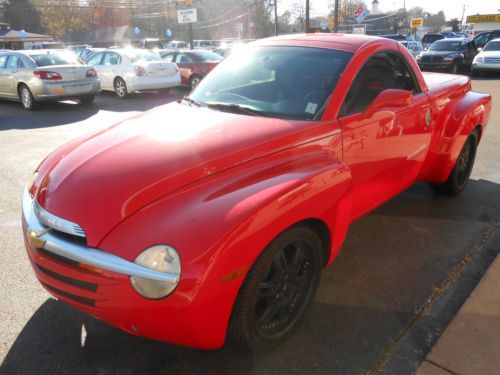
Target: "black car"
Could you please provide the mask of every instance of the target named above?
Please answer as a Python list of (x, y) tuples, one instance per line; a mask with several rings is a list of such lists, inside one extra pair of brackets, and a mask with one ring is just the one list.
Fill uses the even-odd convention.
[(416, 60), (421, 70), (438, 71), (447, 71), (454, 74), (461, 70), (470, 70), (474, 58), (478, 52), (474, 40), (465, 38), (449, 38), (436, 41), (430, 46), (428, 50), (420, 53), (416, 58)]
[(478, 48), (484, 48), (484, 47), (489, 41), (493, 39), (500, 38), (500, 30), (491, 30), (493, 31), (482, 32), (474, 36), (474, 40)]
[(438, 34), (428, 33), (424, 35), (423, 35), (420, 41), (421, 42), (424, 49), (426, 49), (430, 47), (433, 43), (437, 41), (445, 38), (446, 37), (442, 34)]

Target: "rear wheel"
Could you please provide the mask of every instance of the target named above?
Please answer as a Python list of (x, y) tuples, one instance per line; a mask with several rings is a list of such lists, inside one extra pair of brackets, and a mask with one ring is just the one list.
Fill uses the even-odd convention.
[(122, 78), (119, 77), (115, 79), (114, 86), (115, 92), (118, 98), (124, 99), (125, 98), (128, 96), (128, 91), (126, 83)]
[(197, 85), (198, 85), (202, 78), (202, 77), (198, 75), (195, 75), (190, 78), (190, 87), (192, 91)]
[(474, 131), (468, 138), (463, 147), (458, 157), (454, 167), (447, 181), (441, 184), (433, 184), (431, 185), (437, 192), (452, 195), (457, 195), (463, 191), (469, 179), (474, 163), (477, 149), (478, 137), (478, 132)]
[(242, 286), (233, 311), (229, 329), (229, 336), (235, 341), (252, 350), (265, 349), (276, 345), (285, 340), (297, 325), (313, 298), (318, 287), (322, 265), (322, 244), (315, 232), (306, 226), (297, 226), (283, 232), (263, 251), (250, 270)]
[(29, 88), (25, 85), (21, 85), (19, 89), (19, 95), (21, 103), (24, 108), (28, 110), (32, 110), (36, 108), (36, 102)]

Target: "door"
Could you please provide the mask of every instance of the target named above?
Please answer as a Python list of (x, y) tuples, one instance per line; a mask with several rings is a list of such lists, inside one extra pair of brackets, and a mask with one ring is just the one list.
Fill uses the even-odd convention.
[(0, 96), (5, 97), (7, 93), (7, 87), (9, 78), (9, 74), (7, 71), (5, 66), (7, 61), (8, 55), (0, 55)]
[(186, 85), (189, 84), (189, 80), (191, 76), (191, 72), (193, 63), (192, 57), (185, 53), (178, 53), (175, 58), (175, 63), (177, 64), (181, 77), (181, 83)]
[(87, 60), (87, 64), (92, 66), (96, 71), (100, 80), (101, 84), (101, 89), (106, 90), (112, 90), (115, 88), (111, 87), (106, 87), (104, 81), (101, 77), (101, 76), (103, 72), (103, 67), (102, 62), (105, 52), (99, 52), (97, 53), (96, 53)]
[(101, 84), (108, 89), (114, 89), (114, 78), (118, 75), (118, 71), (121, 61), (121, 57), (118, 53), (112, 52), (106, 52), (100, 66), (100, 70), (99, 72), (101, 79)]
[[(350, 167), (352, 175), (353, 207), (353, 218), (358, 217), (374, 208), (411, 185), (419, 174), (428, 151), (431, 133), (430, 124), (430, 105), (427, 95), (422, 92), (405, 58), (397, 52), (382, 52), (373, 56), (367, 61), (354, 80), (342, 106), (340, 120), (343, 131), (343, 148), (344, 162)], [(412, 91), (412, 104), (405, 107), (393, 107), (381, 108), (368, 117), (364, 112), (376, 98), (378, 94), (387, 89), (399, 89)]]
[(7, 59), (5, 67), (6, 74), (5, 78), (6, 88), (5, 96), (12, 98), (18, 98), (17, 87), (18, 78), (20, 74), (19, 70), (19, 66), (22, 62), (19, 56), (15, 55), (9, 55), (8, 59)]

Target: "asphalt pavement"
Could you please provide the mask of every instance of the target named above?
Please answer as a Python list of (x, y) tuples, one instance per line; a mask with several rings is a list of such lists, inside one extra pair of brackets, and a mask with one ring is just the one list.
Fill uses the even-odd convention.
[[(109, 94), (98, 96), (94, 106), (86, 108), (71, 102), (51, 104), (36, 112), (26, 112), (16, 103), (0, 102), (0, 283), (0, 374), (134, 374), (138, 373), (191, 374), (359, 374), (370, 373), (403, 374), (414, 373), (436, 341), (482, 277), (497, 254), (500, 240), (500, 107), (496, 103), (500, 98), (500, 76), (473, 79), (474, 90), (493, 94), (494, 107), (489, 126), (481, 142), (471, 182), (461, 196), (453, 197), (436, 196), (426, 184), (417, 184), (353, 225), (340, 255), (330, 267), (324, 270), (318, 295), (299, 329), (285, 344), (269, 352), (253, 354), (231, 345), (215, 351), (194, 350), (132, 336), (85, 315), (50, 297), (36, 280), (25, 252), (20, 225), (20, 203), (22, 191), (37, 164), (52, 150), (71, 138), (99, 129), (140, 112), (173, 100), (185, 94), (184, 90), (175, 90), (168, 96), (152, 93), (140, 94), (126, 100), (119, 100)], [(176, 126), (166, 120), (166, 126)]]

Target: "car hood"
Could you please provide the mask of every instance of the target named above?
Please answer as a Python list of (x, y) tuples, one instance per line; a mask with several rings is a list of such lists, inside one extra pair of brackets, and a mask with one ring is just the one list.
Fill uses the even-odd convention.
[(177, 103), (173, 103), (155, 109), (121, 123), (81, 141), (74, 141), (58, 150), (40, 165), (36, 194), (39, 204), (52, 214), (80, 225), (85, 232), (89, 246), (96, 246), (109, 231), (120, 222), (138, 210), (165, 195), (203, 178), (270, 153), (291, 147), (313, 138), (304, 134), (318, 127), (318, 122), (293, 121), (252, 116), (246, 116), (220, 112), (203, 108), (196, 108)]

